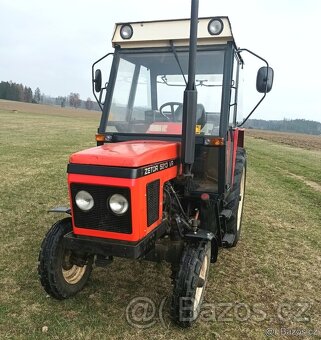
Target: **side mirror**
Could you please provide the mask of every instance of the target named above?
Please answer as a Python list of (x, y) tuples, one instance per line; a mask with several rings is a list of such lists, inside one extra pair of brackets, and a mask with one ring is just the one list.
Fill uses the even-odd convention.
[(102, 74), (100, 69), (97, 69), (95, 72), (95, 76), (93, 81), (94, 81), (95, 86), (95, 90), (96, 92), (100, 92), (102, 88)]
[(273, 83), (274, 73), (273, 69), (270, 67), (261, 67), (258, 71), (257, 75), (256, 86), (258, 92), (261, 93), (269, 93), (272, 88)]

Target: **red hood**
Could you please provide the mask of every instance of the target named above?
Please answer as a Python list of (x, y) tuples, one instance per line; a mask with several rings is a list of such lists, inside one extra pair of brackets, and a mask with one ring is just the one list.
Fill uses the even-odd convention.
[(160, 141), (127, 141), (129, 142), (124, 142), (105, 144), (104, 145), (88, 149), (75, 153), (70, 156), (70, 163), (96, 165), (128, 167), (138, 167), (166, 160), (179, 158), (180, 143)]

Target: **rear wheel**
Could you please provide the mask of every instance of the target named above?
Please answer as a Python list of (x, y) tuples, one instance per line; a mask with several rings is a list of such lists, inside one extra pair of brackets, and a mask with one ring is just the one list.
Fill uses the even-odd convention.
[(63, 236), (72, 231), (71, 218), (66, 218), (55, 223), (48, 232), (42, 243), (39, 255), (38, 273), (42, 285), (48, 294), (57, 299), (64, 299), (74, 295), (80, 291), (85, 285), (92, 271), (93, 257), (91, 256), (76, 254), (70, 250), (66, 249), (63, 244)]
[(188, 327), (192, 325), (199, 315), (204, 296), (211, 258), (211, 243), (207, 241), (200, 241), (192, 244), (187, 244), (183, 252), (177, 274), (174, 283), (171, 311), (173, 320), (183, 327)]
[(235, 170), (234, 182), (232, 190), (230, 194), (228, 202), (226, 206), (227, 208), (232, 210), (232, 215), (227, 222), (227, 233), (234, 235), (234, 240), (230, 247), (235, 247), (238, 242), (240, 238), (241, 233), (242, 219), (243, 214), (244, 200), (246, 181), (246, 154), (244, 149), (239, 147), (237, 153), (236, 163)]

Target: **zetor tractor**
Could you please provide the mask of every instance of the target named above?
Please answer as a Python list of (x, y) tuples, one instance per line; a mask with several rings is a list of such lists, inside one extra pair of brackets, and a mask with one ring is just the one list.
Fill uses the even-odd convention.
[[(219, 247), (235, 247), (240, 238), (246, 176), (246, 155), (244, 147), (244, 130), (239, 128), (272, 88), (273, 71), (265, 60), (248, 50), (238, 49), (233, 37), (229, 19), (224, 17), (198, 18), (198, 0), (192, 0), (191, 19), (116, 24), (112, 41), (114, 52), (103, 57), (93, 65), (93, 92), (103, 112), (96, 137), (97, 146), (71, 155), (67, 170), (70, 208), (51, 209), (72, 215), (56, 222), (48, 232), (41, 245), (38, 270), (41, 282), (46, 292), (56, 299), (64, 299), (74, 295), (84, 287), (94, 266), (107, 266), (116, 257), (154, 261), (166, 261), (171, 264), (173, 285), (171, 311), (173, 319), (183, 327), (190, 326), (199, 315), (211, 263), (217, 261)], [(245, 50), (267, 64), (258, 71), (256, 87), (263, 97), (241, 124), (237, 123), (239, 114), (238, 99), (240, 91), (243, 60), (241, 55)], [(102, 85), (102, 72), (95, 66), (106, 57), (113, 57), (108, 83)]]

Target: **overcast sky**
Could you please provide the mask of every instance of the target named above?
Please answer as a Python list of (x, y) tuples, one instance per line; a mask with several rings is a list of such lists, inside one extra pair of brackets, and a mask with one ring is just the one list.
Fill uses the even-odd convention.
[[(40, 87), (41, 91), (52, 96), (64, 96), (72, 92), (79, 92), (82, 99), (93, 98), (91, 91), (91, 66), (93, 62), (111, 50), (111, 39), (115, 23), (120, 22), (162, 19), (185, 18), (190, 16), (190, 0), (120, 0), (116, 1), (98, 0), (57, 0), (53, 1), (37, 0), (0, 0), (0, 80), (22, 83), (33, 88)], [(199, 16), (229, 16), (238, 47), (250, 49), (268, 60), (275, 72), (274, 86), (268, 97), (252, 118), (276, 119), (291, 118), (303, 118), (321, 121), (321, 105), (319, 99), (321, 97), (320, 40), (321, 1), (315, 0), (199, 0), (200, 4)], [(252, 77), (258, 66), (252, 59), (244, 55), (246, 66), (251, 83), (247, 83), (248, 90), (244, 94), (245, 110), (249, 110), (258, 97), (254, 95), (255, 81)]]

